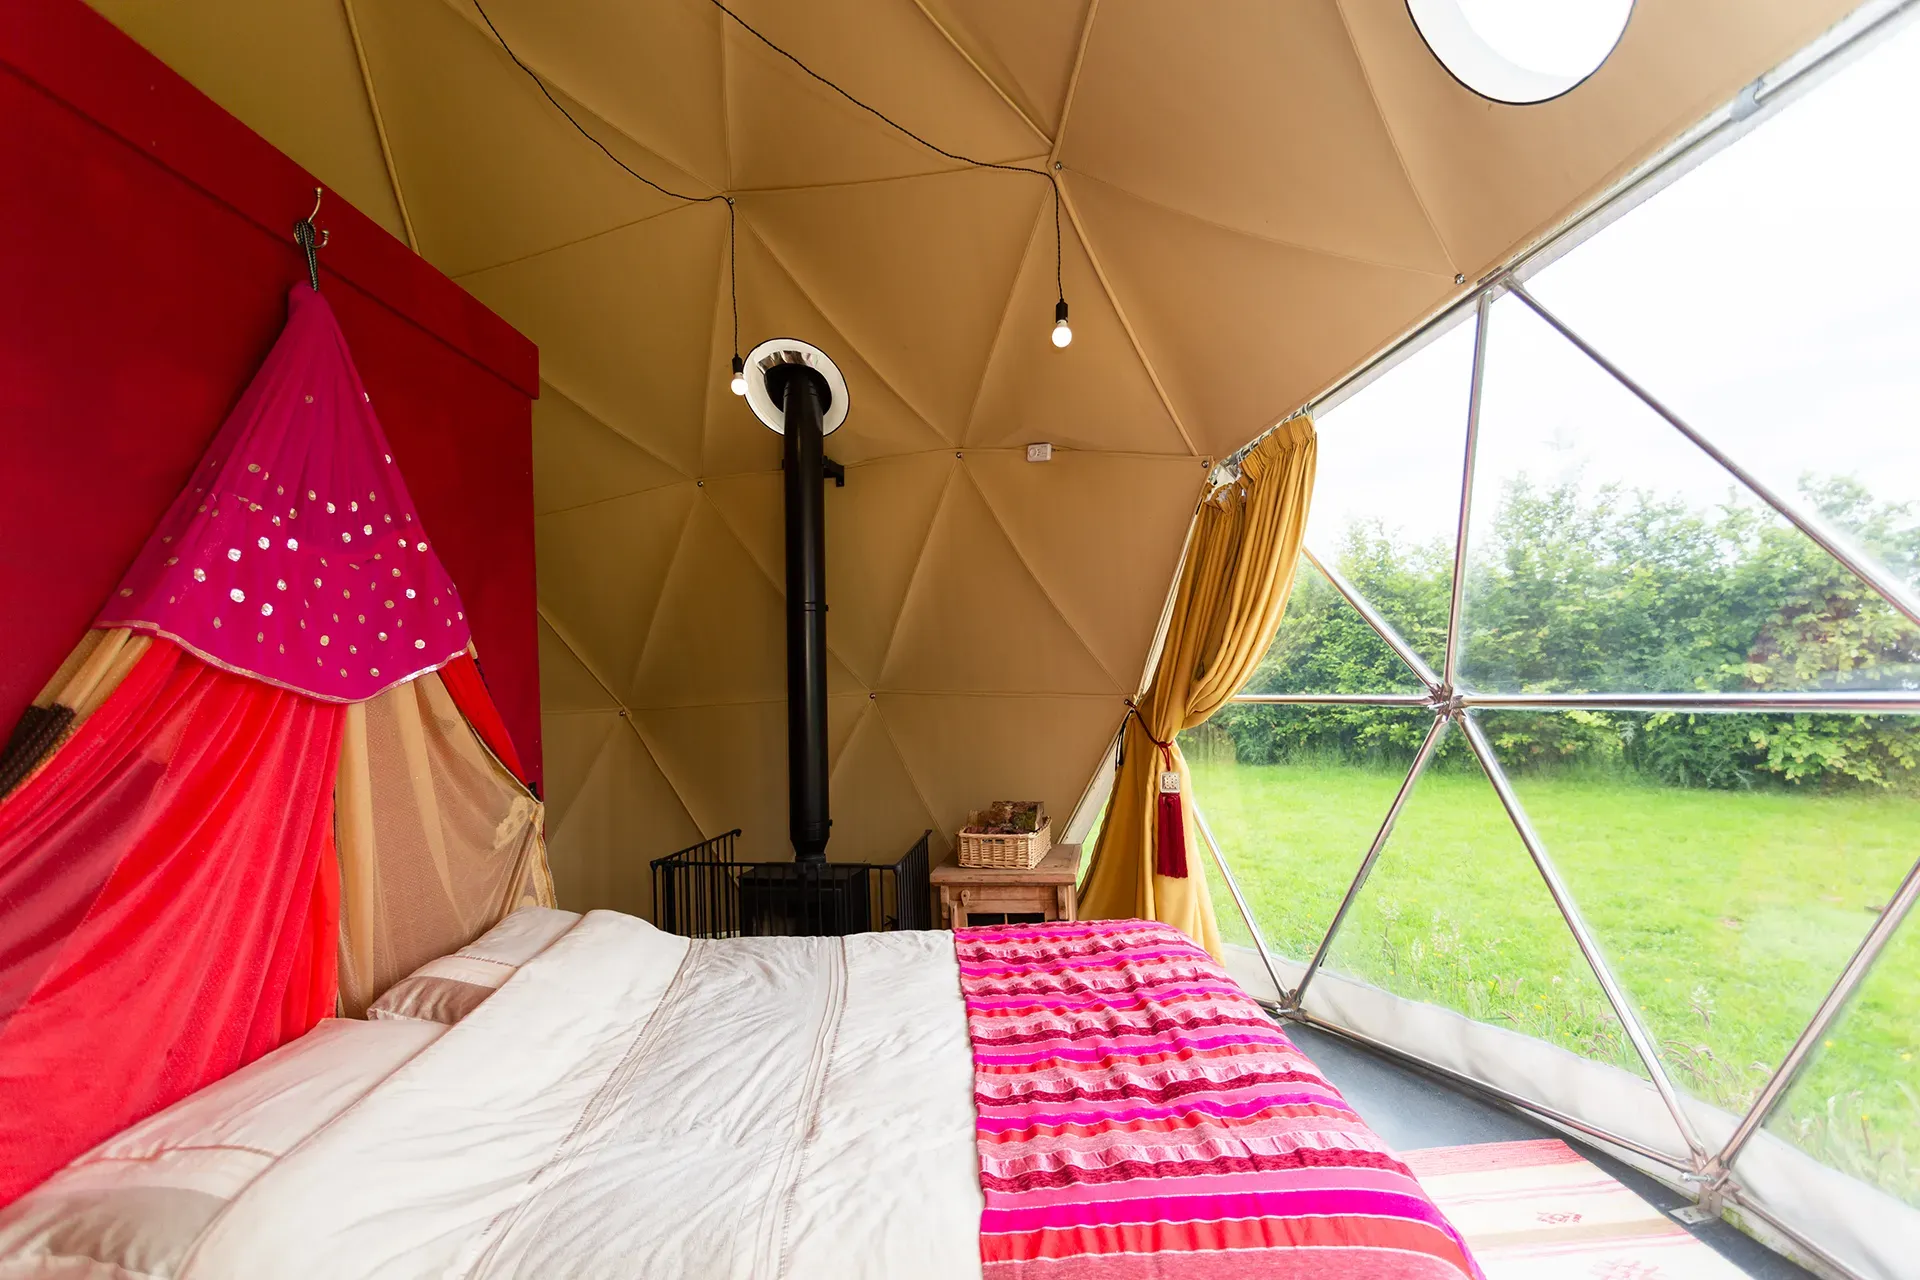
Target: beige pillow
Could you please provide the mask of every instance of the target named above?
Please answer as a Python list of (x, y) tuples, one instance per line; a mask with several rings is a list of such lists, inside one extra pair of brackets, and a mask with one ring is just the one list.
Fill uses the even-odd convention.
[(486, 934), (454, 954), (427, 962), (387, 991), (367, 1010), (368, 1019), (410, 1019), (451, 1025), (458, 1022), (503, 984), (516, 970), (572, 928), (581, 915), (551, 908), (525, 907), (512, 913)]

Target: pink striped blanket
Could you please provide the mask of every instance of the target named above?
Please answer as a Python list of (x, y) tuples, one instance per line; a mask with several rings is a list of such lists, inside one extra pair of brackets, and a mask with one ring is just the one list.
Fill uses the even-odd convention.
[(985, 1201), (980, 1243), (986, 1280), (1224, 1280), (1228, 1277), (1355, 1280), (1480, 1280), (1466, 1245), (1409, 1172), (1267, 1016), (1204, 951), (1170, 927), (1140, 920), (957, 930), (955, 944), (974, 1049), (979, 1156)]

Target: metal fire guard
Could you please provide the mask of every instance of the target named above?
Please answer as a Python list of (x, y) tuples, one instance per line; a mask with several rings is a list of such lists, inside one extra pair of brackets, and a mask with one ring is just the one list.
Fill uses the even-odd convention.
[(694, 938), (770, 936), (835, 936), (861, 932), (931, 928), (929, 845), (931, 830), (924, 833), (908, 852), (892, 864), (799, 861), (741, 862), (735, 856), (740, 829), (736, 829), (651, 862), (656, 923), (664, 931)]

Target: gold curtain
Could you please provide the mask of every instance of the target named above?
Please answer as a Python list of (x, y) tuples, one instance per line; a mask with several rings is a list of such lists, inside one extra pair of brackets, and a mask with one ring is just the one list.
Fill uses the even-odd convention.
[(1317, 440), (1311, 419), (1301, 416), (1276, 429), (1245, 455), (1238, 480), (1218, 488), (1201, 506), (1183, 565), (1182, 576), (1153, 676), (1124, 728), (1124, 762), (1116, 778), (1080, 900), (1082, 918), (1148, 918), (1174, 925), (1219, 957), (1221, 948), (1204, 871), (1208, 853), (1192, 817), (1192, 780), (1176, 742), (1171, 753), (1182, 780), (1182, 806), (1186, 817), (1187, 877), (1172, 878), (1155, 874), (1156, 802), (1161, 761), (1156, 742), (1173, 742), (1180, 731), (1203, 723), (1243, 685), (1271, 642), (1285, 608), (1300, 553), (1316, 467)]
[(553, 906), (554, 894), (542, 837), (543, 806), (485, 749), (437, 675), (430, 673), (349, 708), (335, 790), (335, 829), (342, 876), (339, 977), (342, 1012), (357, 1018), (388, 987), (424, 963), (463, 948), (521, 905)]
[(24, 713), (0, 752), (0, 796), (8, 795), (48, 761), (54, 754), (106, 700), (149, 649), (152, 637), (122, 628), (88, 629), (68, 657)]

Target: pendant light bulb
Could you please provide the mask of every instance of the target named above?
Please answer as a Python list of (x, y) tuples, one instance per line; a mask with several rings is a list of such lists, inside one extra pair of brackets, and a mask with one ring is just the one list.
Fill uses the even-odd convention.
[(729, 385), (731, 392), (737, 396), (745, 396), (747, 389), (747, 381), (744, 374), (744, 360), (738, 355), (734, 355), (731, 360), (732, 374)]
[(1066, 348), (1072, 341), (1073, 335), (1068, 318), (1068, 305), (1063, 298), (1056, 302), (1055, 316), (1056, 321), (1051, 334), (1051, 341), (1056, 348)]

